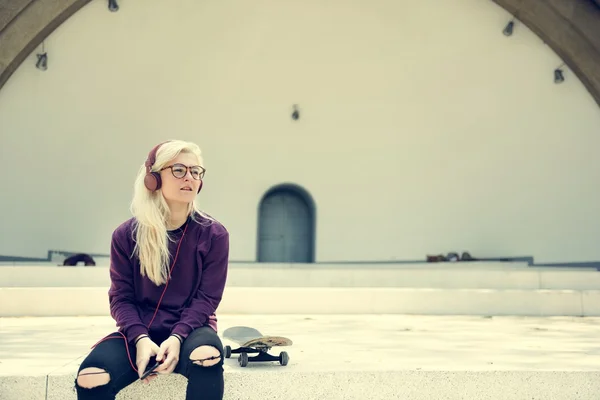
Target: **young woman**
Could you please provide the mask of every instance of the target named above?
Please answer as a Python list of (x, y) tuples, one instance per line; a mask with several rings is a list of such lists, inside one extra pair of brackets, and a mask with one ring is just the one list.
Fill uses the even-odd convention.
[[(115, 399), (118, 392), (138, 379), (147, 383), (160, 374), (178, 373), (187, 377), (186, 399), (222, 400), (223, 396), (223, 346), (217, 334), (217, 321), (215, 312), (222, 298), (228, 270), (229, 234), (221, 224), (198, 209), (195, 199), (201, 188), (205, 172), (199, 147), (192, 143), (176, 140), (163, 143), (153, 148), (137, 176), (131, 208), (133, 217), (117, 227), (112, 236), (110, 258), (110, 273), (111, 285), (108, 293), (111, 313), (119, 329), (98, 342), (80, 366), (75, 383), (78, 399)], [(142, 379), (145, 372), (158, 363), (151, 375)]]

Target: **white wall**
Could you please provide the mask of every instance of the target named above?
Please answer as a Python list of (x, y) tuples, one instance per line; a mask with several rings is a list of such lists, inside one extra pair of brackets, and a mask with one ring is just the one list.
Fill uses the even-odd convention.
[[(507, 39), (501, 32), (510, 16), (491, 1), (470, 0), (274, 1), (126, 0), (117, 14), (108, 12), (105, 1), (95, 0), (58, 28), (45, 42), (49, 57), (48, 71), (35, 70), (35, 50), (0, 92), (0, 255), (44, 257), (48, 249), (107, 253), (111, 231), (127, 217), (133, 179), (151, 146), (170, 137), (197, 141), (204, 149), (208, 171), (201, 199), (203, 207), (226, 224), (232, 235), (232, 260), (255, 260), (258, 200), (267, 189), (284, 181), (299, 184), (311, 193), (317, 205), (316, 260), (423, 260), (426, 254), (467, 250), (479, 257), (534, 255), (537, 262), (600, 261), (600, 167), (596, 153), (600, 145), (600, 109), (570, 70), (563, 85), (553, 84), (553, 69), (562, 62), (532, 31), (517, 23), (514, 36)], [(300, 104), (301, 119), (295, 122), (289, 117), (294, 103)]]

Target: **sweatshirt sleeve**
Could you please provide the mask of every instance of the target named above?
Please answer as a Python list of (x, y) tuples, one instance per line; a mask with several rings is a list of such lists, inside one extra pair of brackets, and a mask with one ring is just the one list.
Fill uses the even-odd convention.
[(115, 319), (116, 323), (123, 331), (129, 342), (132, 342), (139, 334), (148, 333), (148, 329), (141, 321), (137, 307), (135, 303), (135, 296), (133, 282), (133, 264), (126, 250), (128, 247), (126, 242), (126, 238), (124, 233), (119, 234), (119, 229), (112, 234), (110, 257), (110, 277), (111, 283), (109, 291), (109, 300), (111, 316)]
[(221, 301), (223, 294), (227, 277), (229, 252), (229, 233), (226, 231), (214, 237), (211, 244), (210, 249), (203, 261), (201, 283), (198, 291), (187, 308), (183, 310), (179, 322), (173, 326), (172, 333), (177, 334), (185, 338), (195, 329), (205, 324), (210, 316), (215, 313)]

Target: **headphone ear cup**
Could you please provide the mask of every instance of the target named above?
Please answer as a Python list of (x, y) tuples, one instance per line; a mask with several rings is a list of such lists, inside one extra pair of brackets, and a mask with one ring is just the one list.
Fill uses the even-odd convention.
[(201, 190), (203, 185), (203, 181), (201, 179), (200, 183), (197, 193), (200, 193)]
[(148, 190), (153, 192), (159, 189), (160, 189), (162, 183), (161, 180), (160, 174), (156, 172), (152, 172), (148, 174), (147, 173), (144, 179), (144, 183), (146, 187)]

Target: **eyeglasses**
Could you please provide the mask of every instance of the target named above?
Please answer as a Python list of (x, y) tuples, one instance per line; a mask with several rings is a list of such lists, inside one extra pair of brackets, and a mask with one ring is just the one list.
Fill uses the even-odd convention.
[(182, 164), (173, 164), (175, 165), (165, 167), (160, 170), (171, 169), (172, 175), (176, 178), (180, 179), (186, 176), (189, 169), (191, 175), (195, 180), (199, 180), (203, 179), (206, 171), (203, 167), (199, 166), (194, 166), (188, 167)]

